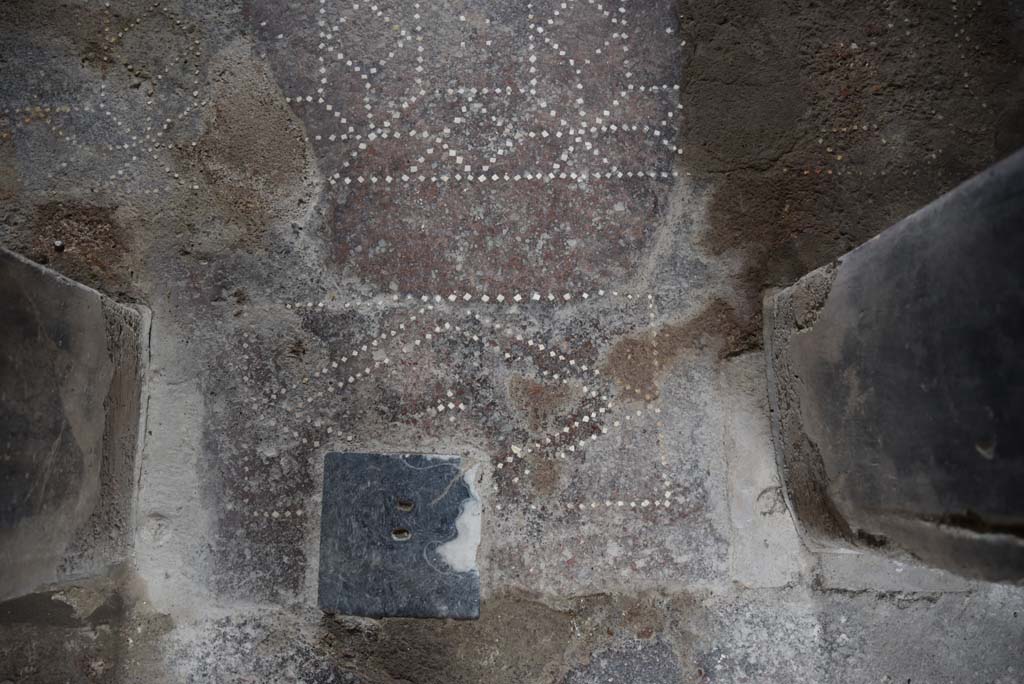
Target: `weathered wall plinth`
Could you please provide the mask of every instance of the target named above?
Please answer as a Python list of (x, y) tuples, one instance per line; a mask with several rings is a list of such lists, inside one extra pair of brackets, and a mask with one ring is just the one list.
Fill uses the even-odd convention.
[(912, 558), (965, 575), (1000, 581), (1024, 581), (1024, 185), (1024, 151), (1019, 151), (826, 267), (817, 270), (765, 301), (765, 333), (775, 446), (788, 500), (809, 545), (867, 547)]
[(131, 548), (137, 441), (140, 435), (141, 391), (147, 348), (149, 317), (144, 309), (124, 306), (13, 253), (0, 248), (0, 559), (0, 600), (25, 594), (57, 581), (96, 574), (126, 558)]

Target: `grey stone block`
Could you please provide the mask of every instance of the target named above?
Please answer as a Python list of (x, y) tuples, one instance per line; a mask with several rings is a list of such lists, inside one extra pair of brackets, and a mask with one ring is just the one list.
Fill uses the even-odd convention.
[(134, 527), (132, 520), (142, 381), (147, 351), (149, 311), (120, 305), (96, 292), (6, 250), (0, 251), (0, 510), (0, 600), (27, 594), (55, 581), (92, 575), (129, 557)]
[(832, 264), (812, 272), (790, 287), (765, 299), (765, 339), (774, 442), (787, 497), (808, 544), (821, 549), (854, 548), (881, 553), (901, 562), (917, 561), (971, 578), (1015, 582), (1024, 581), (1024, 433), (1020, 419), (1024, 408), (1024, 280), (1020, 277), (1024, 254), (1024, 154), (1024, 149), (962, 184)]
[(479, 616), (479, 575), (476, 566), (476, 551), (480, 538), (480, 503), (472, 488), (473, 469), (464, 474), (458, 457), (394, 454), (329, 453), (325, 458), (320, 557), (319, 605), (325, 612), (372, 617), (424, 617), (475, 619)]
[(918, 564), (901, 562), (873, 552), (855, 553), (832, 553), (824, 552), (817, 555), (814, 576), (819, 587), (826, 590), (893, 592), (911, 593), (920, 592), (966, 592), (977, 588), (980, 584), (942, 570), (922, 566)]

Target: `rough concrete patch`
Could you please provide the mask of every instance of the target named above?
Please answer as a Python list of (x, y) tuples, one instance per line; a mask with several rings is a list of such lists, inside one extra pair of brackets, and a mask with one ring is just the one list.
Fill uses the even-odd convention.
[(0, 681), (36, 684), (56, 681), (78, 684), (112, 683), (121, 681), (123, 657), (133, 641), (138, 643), (151, 637), (143, 622), (131, 619), (132, 597), (126, 588), (130, 583), (130, 570), (123, 565), (112, 569), (109, 575), (78, 580), (44, 592), (28, 595), (0, 604)]
[(804, 432), (799, 399), (794, 389), (797, 382), (786, 356), (789, 339), (810, 327), (827, 298), (838, 269), (831, 265), (822, 268), (807, 276), (807, 289), (791, 288), (765, 297), (764, 331), (767, 384), (775, 459), (782, 482), (784, 495), (804, 542), (813, 550), (845, 546), (842, 540), (851, 538), (852, 532), (835, 507), (828, 493), (823, 461), (817, 447)]
[[(567, 644), (572, 637), (572, 612), (555, 610), (519, 597), (497, 598), (483, 604), (479, 621), (470, 623), (397, 620), (382, 621), (369, 633), (347, 630), (343, 623), (326, 623), (341, 662), (388, 674), (395, 681), (423, 684), (474, 684), (485, 681), (501, 684), (553, 681), (561, 671), (561, 660)], [(403, 658), (394, 658), (396, 652), (405, 653)], [(545, 639), (535, 639), (536, 634), (545, 634)]]
[(629, 684), (635, 682), (643, 682), (647, 684), (675, 684), (684, 680), (682, 669), (670, 645), (659, 640), (649, 642), (641, 641), (630, 641), (616, 644), (604, 650), (596, 651), (586, 665), (571, 672), (565, 680), (565, 684)]
[[(210, 104), (204, 133), (185, 159), (194, 160), (203, 180), (202, 189), (210, 193), (235, 229), (221, 239), (221, 247), (232, 247), (250, 250), (269, 247), (265, 242), (268, 230), (290, 228), (293, 222), (304, 224), (315, 200), (317, 177), (314, 163), (308, 152), (303, 126), (288, 107), (266, 64), (255, 57), (249, 42), (239, 39), (224, 47), (211, 58)], [(206, 244), (203, 249), (214, 249), (217, 244)]]
[(0, 626), (0, 681), (19, 683), (51, 682), (56, 681), (78, 684), (115, 684), (118, 680), (118, 670), (124, 637), (120, 630), (103, 625), (97, 628), (63, 627), (19, 624), (12, 626)]
[(629, 400), (648, 401), (658, 398), (660, 377), (665, 374), (682, 355), (696, 352), (708, 346), (716, 350), (719, 357), (723, 358), (750, 346), (750, 336), (734, 307), (723, 299), (715, 299), (693, 317), (680, 323), (667, 323), (658, 328), (618, 340), (608, 353), (604, 363), (604, 371), (615, 380), (624, 391), (624, 397)]
[(1024, 120), (1019, 116), (1020, 24), (1012, 3), (992, 3), (958, 9), (924, 3), (885, 5), (845, 3), (795, 7), (771, 2), (685, 0), (679, 6), (688, 34), (681, 99), (689, 112), (681, 132), (684, 163), (695, 176), (714, 180), (715, 188), (704, 245), (716, 255), (741, 254), (745, 260), (738, 282), (747, 306), (740, 307), (751, 331), (759, 329), (761, 291), (766, 287), (783, 286), (856, 246), (1009, 152), (1008, 141), (1018, 139)]
[(9, 132), (0, 132), (0, 201), (8, 201), (14, 199), (21, 190), (21, 185), (15, 165), (15, 149)]
[(572, 389), (566, 386), (540, 382), (535, 379), (511, 373), (508, 382), (509, 397), (514, 410), (524, 416), (531, 432), (549, 432), (556, 426), (556, 421), (575, 408), (576, 404)]
[(132, 225), (125, 225), (125, 220), (131, 218), (130, 212), (121, 211), (118, 206), (93, 204), (72, 200), (46, 202), (35, 207), (31, 219), (19, 225), (11, 225), (3, 236), (7, 246), (34, 261), (54, 269), (66, 276), (117, 298), (135, 300), (138, 296), (133, 274), (137, 261)]
[(531, 482), (538, 495), (543, 496), (550, 496), (554, 493), (559, 490), (562, 485), (562, 478), (564, 469), (560, 460), (554, 459), (545, 459), (536, 464), (534, 470), (534, 474)]
[[(685, 118), (681, 132), (683, 156), (692, 167), (714, 171), (727, 171), (745, 167), (766, 170), (795, 145), (800, 135), (800, 121), (808, 102), (808, 87), (798, 70), (797, 56), (791, 46), (792, 30), (789, 26), (774, 26), (772, 31), (762, 30), (774, 12), (770, 2), (745, 2), (741, 14), (727, 2), (701, 2), (698, 8), (682, 1), (682, 10), (686, 19), (689, 47), (683, 75), (682, 104), (691, 115)], [(756, 100), (757, 107), (748, 106)]]
[(697, 681), (701, 684), (730, 684), (743, 681), (772, 683), (828, 681), (825, 650), (822, 646), (822, 634), (813, 594), (798, 589), (769, 594), (766, 589), (708, 596), (701, 603), (704, 612), (691, 628), (697, 630)]
[(111, 574), (77, 580), (36, 593), (30, 594), (0, 603), (0, 626), (26, 624), (61, 627), (83, 627), (110, 623), (120, 619), (124, 606), (124, 602), (117, 585), (125, 575), (124, 566), (117, 566)]
[(389, 679), (381, 680), (353, 672), (335, 663), (329, 656), (329, 643), (318, 642), (304, 626), (285, 616), (273, 616), (264, 612), (236, 611), (231, 615), (182, 625), (166, 637), (166, 654), (155, 670), (156, 675), (168, 682), (246, 684), (263, 679), (269, 672), (285, 681), (299, 681), (316, 684), (390, 684)]
[[(467, 684), (471, 683), (522, 684), (526, 682), (581, 682), (580, 675), (601, 670), (592, 654), (603, 654), (614, 670), (680, 671), (683, 660), (691, 658), (689, 628), (701, 611), (692, 597), (649, 594), (630, 596), (601, 594), (557, 599), (550, 605), (538, 601), (529, 594), (513, 593), (494, 597), (483, 604), (479, 622), (471, 623), (403, 620), (371, 621), (342, 618), (323, 622), (327, 635), (321, 641), (334, 655), (335, 663), (370, 673), (373, 682), (415, 682), (419, 684)], [(630, 684), (646, 680), (626, 678), (620, 682)]]
[[(801, 279), (802, 287), (793, 290), (786, 302), (776, 306), (786, 307), (788, 315), (792, 315), (792, 322), (797, 332), (812, 328), (827, 300), (838, 269), (838, 263), (833, 263), (815, 270)], [(775, 335), (783, 335), (782, 331), (776, 329)], [(776, 313), (776, 324), (781, 323)], [(785, 299), (784, 295), (778, 299)]]

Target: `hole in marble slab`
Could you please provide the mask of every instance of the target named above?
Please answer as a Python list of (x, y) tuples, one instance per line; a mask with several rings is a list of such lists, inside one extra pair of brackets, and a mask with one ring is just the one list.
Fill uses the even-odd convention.
[(399, 511), (406, 512), (411, 512), (414, 508), (415, 504), (414, 501), (402, 498), (397, 499), (397, 507)]
[(397, 528), (392, 531), (392, 538), (397, 541), (408, 541), (411, 537), (411, 533), (409, 530), (402, 528)]

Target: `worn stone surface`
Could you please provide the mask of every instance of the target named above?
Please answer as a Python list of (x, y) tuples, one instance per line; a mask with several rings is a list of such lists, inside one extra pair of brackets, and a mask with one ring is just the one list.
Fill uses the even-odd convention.
[[(601, 671), (594, 654), (646, 663), (687, 681), (832, 682), (915, 679), (1013, 681), (1020, 624), (1006, 609), (1014, 597), (977, 591), (908, 605), (861, 586), (815, 589), (815, 563), (783, 559), (794, 532), (759, 492), (771, 484), (762, 384), (754, 376), (762, 285), (784, 285), (862, 241), (999, 157), (1018, 128), (1020, 55), (1012, 8), (1004, 2), (969, 8), (929, 3), (557, 2), (261, 2), (16, 1), (0, 4), (0, 241), (125, 300), (143, 300), (154, 310), (152, 361), (135, 556), (138, 591), (127, 593), (120, 666), (95, 681), (310, 681), (555, 683)], [(473, 622), (325, 619), (316, 604), (324, 452), (456, 453), (482, 477), (481, 618)], [(935, 661), (916, 646), (897, 650), (905, 625), (950, 642)], [(61, 654), (63, 636), (36, 631), (11, 646)], [(972, 629), (952, 633), (965, 597)], [(825, 629), (839, 609), (848, 613), (849, 629)]]
[(0, 566), (0, 601), (33, 592), (59, 580), (93, 574), (127, 559), (133, 543), (134, 499), (143, 374), (146, 365), (147, 312), (116, 304), (98, 293), (0, 248), (0, 441), (0, 552), (5, 560)]
[(90, 681), (114, 681), (120, 667), (124, 644), (125, 600), (111, 577), (67, 585), (60, 591), (47, 591), (23, 596), (0, 604), (0, 681), (21, 682)]
[(670, 646), (660, 641), (649, 643), (639, 640), (635, 640), (616, 645), (606, 650), (595, 651), (587, 665), (571, 673), (565, 680), (567, 684), (582, 684), (648, 682), (652, 684), (670, 684), (684, 679), (682, 669)]
[(438, 456), (336, 453), (326, 455), (321, 527), (318, 602), (321, 609), (331, 613), (369, 617), (476, 618), (479, 614), (479, 575), (476, 565), (476, 553), (480, 538), (480, 503), (472, 489), (475, 472), (462, 472), (459, 458)]
[(814, 550), (827, 550), (852, 546), (853, 534), (829, 493), (823, 458), (818, 447), (804, 432), (800, 418), (799, 374), (785, 361), (787, 338), (812, 326), (818, 312), (827, 300), (835, 274), (835, 264), (828, 264), (806, 275), (801, 281), (804, 286), (766, 296), (764, 321), (768, 395), (771, 406), (772, 434), (775, 458), (786, 503), (799, 523), (799, 529), (805, 532), (804, 542)]
[(859, 553), (833, 553), (825, 552), (815, 555), (814, 582), (821, 588), (852, 591), (897, 592), (967, 592), (979, 588), (980, 584), (943, 570), (911, 563), (905, 563), (871, 551), (866, 551)]

